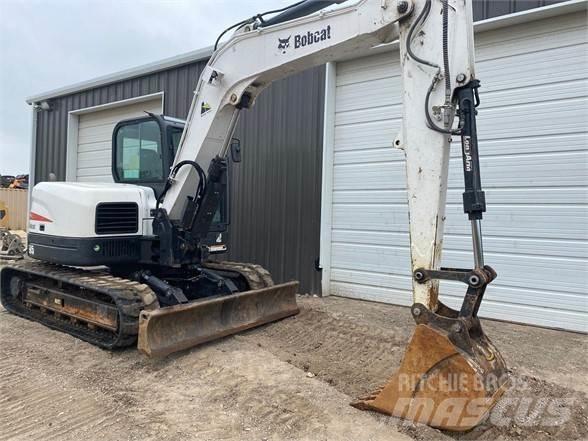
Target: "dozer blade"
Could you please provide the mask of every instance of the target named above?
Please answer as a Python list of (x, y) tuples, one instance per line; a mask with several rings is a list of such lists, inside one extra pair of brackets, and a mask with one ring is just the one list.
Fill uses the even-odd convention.
[(507, 390), (509, 382), (505, 362), (497, 350), (484, 334), (477, 318), (470, 322), (459, 320), (456, 312), (442, 304), (436, 313), (427, 310), (424, 305), (414, 304), (412, 310), (418, 324), (406, 351), (400, 367), (385, 385), (370, 395), (351, 404), (359, 409), (376, 411), (442, 429), (454, 431), (467, 431), (485, 419), (502, 394)]
[(298, 282), (289, 282), (261, 289), (248, 291), (226, 296), (212, 298), (181, 305), (177, 305), (148, 311), (142, 311), (139, 321), (138, 349), (146, 355), (160, 357), (251, 328), (297, 314), (299, 310), (296, 301)]

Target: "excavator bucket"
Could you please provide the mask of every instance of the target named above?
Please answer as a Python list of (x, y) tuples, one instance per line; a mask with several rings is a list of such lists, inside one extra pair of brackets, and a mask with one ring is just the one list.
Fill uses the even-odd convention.
[(414, 304), (412, 310), (417, 326), (398, 370), (385, 385), (370, 395), (359, 400), (351, 405), (364, 410), (372, 410), (442, 429), (454, 431), (465, 431), (474, 427), (484, 420), (497, 401), (507, 389), (509, 384), (505, 362), (500, 354), (483, 332), (478, 319), (460, 320), (457, 312), (441, 304), (435, 314), (420, 304)]
[(297, 314), (299, 310), (296, 301), (298, 282), (290, 282), (261, 289), (247, 291), (231, 295), (205, 299), (199, 301), (147, 311), (142, 311), (139, 320), (138, 350), (149, 356), (160, 357), (251, 328)]

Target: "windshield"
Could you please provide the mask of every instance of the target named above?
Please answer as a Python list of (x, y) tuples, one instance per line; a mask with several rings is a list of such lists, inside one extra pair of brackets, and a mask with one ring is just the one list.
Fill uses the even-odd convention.
[(160, 128), (156, 121), (151, 120), (140, 122), (130, 123), (119, 128), (116, 138), (116, 168), (120, 181), (133, 181), (137, 180), (148, 181), (160, 181), (164, 179), (162, 150)]

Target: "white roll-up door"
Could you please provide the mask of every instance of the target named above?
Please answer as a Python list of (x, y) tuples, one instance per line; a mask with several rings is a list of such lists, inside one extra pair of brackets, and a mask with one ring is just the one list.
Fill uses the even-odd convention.
[[(482, 83), (479, 121), (482, 179), (488, 204), (484, 222), (486, 261), (498, 271), (498, 279), (488, 288), (480, 316), (574, 330), (588, 331), (588, 135), (588, 57), (586, 11), (483, 32), (476, 34), (477, 75)], [(397, 51), (336, 63), (336, 78), (332, 180), (332, 194), (323, 199), (330, 202), (330, 225), (330, 263), (326, 262), (326, 289), (331, 294), (409, 306), (412, 300), (404, 155), (391, 147), (401, 119), (400, 71)], [(470, 227), (461, 205), (463, 182), (459, 142), (454, 142), (452, 152), (443, 265), (454, 267), (472, 267)], [(466, 286), (442, 282), (441, 298), (450, 305), (458, 307)]]
[(115, 125), (120, 121), (127, 119), (146, 116), (145, 111), (159, 114), (163, 112), (162, 95), (155, 98), (135, 103), (117, 106), (100, 110), (86, 112), (79, 115), (77, 134), (77, 155), (75, 180), (82, 182), (113, 182), (111, 167), (112, 157), (112, 135)]

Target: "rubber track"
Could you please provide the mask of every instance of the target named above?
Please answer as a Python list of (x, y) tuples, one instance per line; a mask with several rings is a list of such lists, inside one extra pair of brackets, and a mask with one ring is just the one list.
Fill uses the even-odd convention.
[[(37, 279), (42, 278), (59, 281), (110, 297), (117, 308), (119, 315), (119, 326), (117, 332), (107, 330), (99, 328), (91, 329), (82, 324), (73, 323), (67, 318), (61, 319), (34, 309), (28, 308), (19, 302), (14, 302), (9, 293), (10, 288), (8, 283), (2, 287), (0, 298), (3, 305), (9, 312), (43, 324), (49, 327), (69, 334), (95, 345), (108, 350), (130, 346), (136, 343), (138, 330), (138, 320), (140, 311), (146, 307), (153, 306), (156, 297), (148, 286), (132, 281), (112, 276), (106, 272), (97, 272), (67, 267), (41, 262), (28, 260), (9, 264), (2, 268), (3, 279), (7, 281), (6, 272), (25, 274)], [(149, 305), (145, 304), (143, 299), (150, 300)]]
[[(16, 272), (39, 278), (59, 281), (105, 295), (112, 299), (119, 313), (119, 328), (116, 333), (100, 328), (91, 329), (82, 324), (72, 323), (68, 318), (60, 319), (36, 309), (31, 309), (19, 303), (14, 302), (8, 294), (9, 284), (3, 285), (0, 299), (6, 310), (14, 314), (40, 323), (53, 329), (67, 333), (99, 347), (110, 350), (130, 346), (136, 344), (140, 311), (146, 308), (158, 307), (155, 294), (147, 285), (126, 279), (112, 276), (106, 271), (96, 272), (37, 261), (24, 260), (26, 261), (12, 262), (2, 268), (1, 272)], [(259, 265), (237, 262), (226, 262), (207, 262), (202, 265), (209, 269), (237, 272), (245, 278), (251, 290), (260, 289), (274, 284), (269, 272)]]
[(243, 276), (247, 281), (250, 290), (260, 289), (274, 285), (274, 283), (269, 272), (261, 266), (256, 264), (226, 261), (207, 261), (202, 266), (209, 269), (216, 270), (226, 270), (236, 272)]

